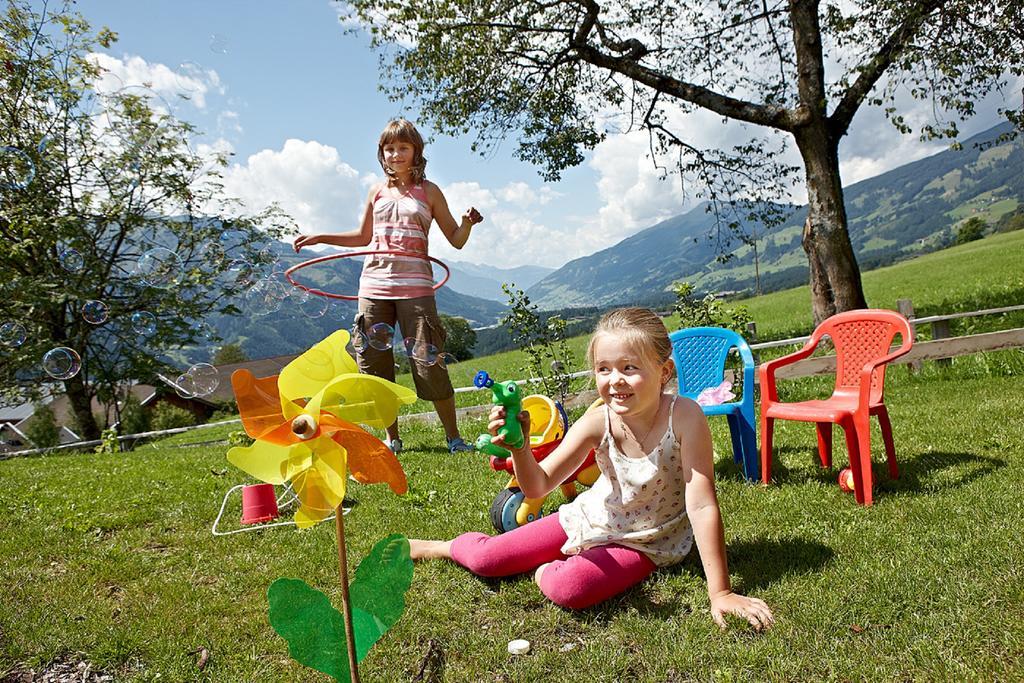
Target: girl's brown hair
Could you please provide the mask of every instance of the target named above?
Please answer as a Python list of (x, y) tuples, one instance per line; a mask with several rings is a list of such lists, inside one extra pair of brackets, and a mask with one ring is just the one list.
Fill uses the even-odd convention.
[(645, 308), (631, 307), (612, 310), (601, 317), (591, 337), (587, 352), (588, 361), (593, 369), (595, 360), (594, 356), (597, 337), (603, 334), (610, 334), (622, 338), (625, 342), (639, 351), (643, 357), (660, 365), (672, 357), (672, 346), (666, 329), (661, 319), (652, 311)]
[(390, 122), (381, 134), (378, 145), (378, 160), (388, 180), (389, 185), (393, 184), (396, 178), (394, 171), (385, 164), (383, 148), (387, 143), (402, 142), (410, 144), (414, 147), (414, 155), (411, 167), (413, 184), (420, 184), (425, 178), (425, 171), (427, 160), (423, 155), (424, 143), (420, 134), (413, 124), (407, 120), (399, 118)]

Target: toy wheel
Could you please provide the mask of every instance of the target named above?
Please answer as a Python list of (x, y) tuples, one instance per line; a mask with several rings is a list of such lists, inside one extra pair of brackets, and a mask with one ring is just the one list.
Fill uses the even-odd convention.
[[(510, 531), (520, 526), (517, 520), (517, 514), (525, 499), (524, 495), (518, 487), (505, 488), (495, 497), (490, 509), (490, 515), (493, 527), (500, 533)], [(542, 513), (535, 515), (529, 515), (526, 522), (531, 522), (542, 516)]]
[(495, 497), (490, 509), (491, 522), (497, 532), (503, 533), (518, 527), (516, 519), (516, 514), (525, 497), (518, 487), (505, 488)]

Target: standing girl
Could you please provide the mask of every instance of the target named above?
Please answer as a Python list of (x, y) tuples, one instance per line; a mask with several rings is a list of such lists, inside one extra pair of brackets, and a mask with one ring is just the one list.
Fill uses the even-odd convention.
[[(460, 250), (467, 241), (473, 226), (484, 218), (472, 207), (456, 222), (440, 189), (425, 178), (426, 159), (423, 155), (423, 140), (413, 124), (401, 118), (389, 123), (380, 136), (377, 156), (387, 179), (370, 190), (359, 229), (344, 233), (304, 235), (294, 241), (295, 252), (314, 243), (346, 247), (370, 246), (373, 251), (402, 253), (379, 253), (366, 257), (360, 279), (358, 309), (353, 336), (364, 341), (356, 351), (360, 371), (393, 381), (395, 377), (393, 348), (379, 349), (365, 343), (369, 331), (375, 324), (386, 323), (393, 331), (397, 323), (405, 337), (413, 339), (418, 349), (431, 345), (443, 351), (446, 333), (436, 310), (431, 263), (427, 258), (429, 228), (434, 220), (451, 245)], [(418, 352), (410, 358), (417, 395), (422, 399), (432, 401), (443, 426), (450, 452), (473, 450), (460, 436), (456, 420), (454, 391), (446, 368), (425, 358)], [(396, 454), (402, 450), (397, 419), (387, 430), (390, 446)]]
[[(589, 410), (571, 428), (560, 445), (539, 464), (527, 444), (512, 451), (515, 476), (526, 498), (543, 498), (577, 469), (593, 447), (603, 476), (572, 502), (561, 506), (558, 512), (495, 537), (469, 532), (449, 541), (410, 541), (413, 559), (449, 558), (481, 576), (506, 576), (536, 569), (535, 579), (544, 595), (560, 606), (575, 609), (591, 607), (638, 584), (659, 567), (681, 562), (696, 541), (707, 579), (713, 620), (725, 628), (724, 613), (739, 615), (759, 630), (774, 623), (771, 611), (763, 601), (732, 593), (726, 560), (723, 525), (715, 491), (711, 435), (701, 409), (694, 401), (663, 392), (674, 371), (670, 342), (662, 321), (648, 309), (626, 308), (603, 315), (589, 343), (588, 354), (603, 408)], [(491, 410), (489, 429), (493, 435), (506, 421), (503, 406)], [(525, 433), (529, 433), (529, 415), (525, 411), (518, 416)], [(493, 442), (504, 446), (500, 436)]]

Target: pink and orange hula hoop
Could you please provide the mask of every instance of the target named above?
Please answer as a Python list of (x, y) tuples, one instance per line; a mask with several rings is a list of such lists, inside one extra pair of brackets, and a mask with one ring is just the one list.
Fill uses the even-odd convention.
[(434, 292), (444, 285), (450, 277), (450, 270), (444, 262), (432, 256), (418, 252), (391, 250), (367, 250), (327, 255), (311, 259), (293, 266), (285, 271), (285, 277), (290, 284), (309, 293), (314, 295), (344, 300), (358, 300), (358, 295), (349, 295), (327, 292), (301, 284), (293, 279), (292, 274), (304, 268), (335, 259), (371, 255), (386, 255), (409, 256), (425, 259), (442, 267), (445, 272), (444, 277), (437, 283), (433, 285)]

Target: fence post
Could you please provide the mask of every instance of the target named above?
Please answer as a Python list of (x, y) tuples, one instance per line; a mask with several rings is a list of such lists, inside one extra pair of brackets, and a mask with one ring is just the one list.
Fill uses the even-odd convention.
[[(897, 311), (906, 318), (910, 323), (912, 338), (912, 342), (917, 342), (916, 326), (913, 322), (915, 317), (913, 304), (911, 299), (897, 299)], [(922, 361), (911, 361), (908, 365), (911, 373), (915, 373), (920, 371), (922, 367)]]
[[(757, 326), (755, 321), (751, 321), (745, 324), (745, 338), (749, 346), (757, 343)], [(758, 351), (751, 349), (755, 365), (760, 364)]]
[[(945, 339), (950, 337), (950, 324), (948, 320), (939, 320), (931, 323), (932, 336), (934, 340)], [(935, 361), (940, 365), (951, 366), (951, 358), (942, 358)]]

